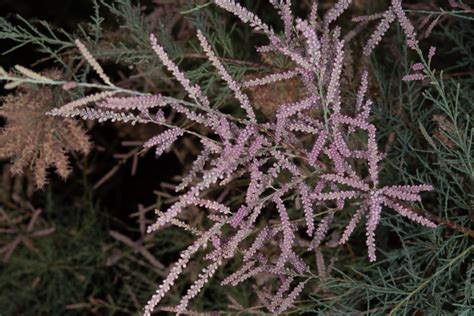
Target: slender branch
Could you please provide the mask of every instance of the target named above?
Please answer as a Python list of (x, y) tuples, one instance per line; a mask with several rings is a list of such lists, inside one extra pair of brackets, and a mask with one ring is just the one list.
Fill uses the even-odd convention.
[[(257, 63), (252, 62), (238, 59), (221, 57), (216, 57), (220, 60), (226, 62), (242, 65), (257, 68), (267, 67), (266, 68), (270, 67), (269, 65)], [(205, 55), (194, 53), (183, 54), (183, 58), (196, 59), (207, 59), (209, 58)], [(272, 67), (272, 69), (276, 69), (278, 68)]]
[(421, 216), (424, 216), (431, 220), (436, 222), (437, 224), (441, 224), (463, 234), (467, 235), (473, 238), (474, 238), (474, 230), (471, 230), (471, 229), (455, 223), (430, 213), (427, 214), (416, 208), (411, 207), (405, 203), (399, 202), (401, 205), (417, 214)]

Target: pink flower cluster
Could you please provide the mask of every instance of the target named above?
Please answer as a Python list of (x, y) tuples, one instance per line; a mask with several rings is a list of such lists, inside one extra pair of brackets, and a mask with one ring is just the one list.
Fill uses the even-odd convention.
[[(233, 79), (202, 31), (197, 34), (201, 47), (242, 108), (244, 116), (234, 117), (223, 113), (214, 107), (198, 85), (192, 83), (170, 58), (154, 36), (150, 36), (151, 46), (163, 64), (183, 86), (190, 101), (179, 100), (157, 96), (144, 96), (124, 98), (111, 97), (99, 103), (99, 107), (119, 111), (139, 111), (145, 118), (151, 108), (171, 107), (189, 119), (208, 128), (209, 134), (199, 135), (203, 150), (193, 164), (190, 172), (175, 189), (181, 193), (167, 211), (162, 213), (148, 229), (150, 233), (171, 224), (191, 205), (208, 209), (209, 229), (199, 236), (194, 244), (186, 249), (145, 307), (144, 315), (149, 316), (183, 271), (193, 255), (202, 249), (207, 253), (205, 257), (208, 262), (176, 308), (177, 312), (185, 312), (189, 303), (223, 264), (237, 257), (242, 257), (242, 267), (221, 281), (223, 285), (235, 285), (258, 275), (266, 275), (266, 290), (256, 292), (271, 313), (283, 313), (304, 289), (306, 281), (300, 278), (309, 268), (301, 255), (308, 251), (315, 251), (321, 262), (320, 250), (333, 226), (334, 219), (350, 217), (349, 222), (337, 240), (326, 244), (332, 247), (346, 243), (364, 216), (369, 261), (376, 261), (376, 244), (375, 234), (386, 207), (419, 224), (430, 228), (437, 227), (434, 223), (418, 214), (405, 204), (421, 201), (420, 192), (434, 190), (430, 185), (382, 185), (379, 176), (383, 156), (378, 147), (375, 127), (369, 120), (372, 103), (366, 96), (368, 88), (368, 73), (362, 70), (359, 89), (354, 100), (349, 100), (341, 95), (344, 70), (345, 44), (340, 27), (332, 25), (350, 5), (351, 0), (340, 0), (320, 19), (315, 1), (308, 19), (294, 18), (289, 0), (269, 0), (281, 16), (284, 26), (282, 37), (258, 17), (234, 0), (214, 0), (217, 6), (235, 15), (250, 26), (268, 37), (268, 44), (256, 50), (285, 56), (293, 61), (293, 69), (240, 83)], [(300, 100), (279, 106), (274, 122), (261, 118), (243, 88), (263, 86), (296, 77), (300, 80), (308, 96)], [(373, 17), (359, 18), (355, 21), (381, 20), (362, 51), (369, 56), (393, 21), (399, 21), (411, 48), (417, 46), (415, 30), (401, 8), (401, 0), (393, 0), (388, 11)], [(147, 141), (145, 147), (156, 147), (157, 154), (161, 154), (186, 132), (180, 128), (171, 128)], [(208, 194), (210, 188), (215, 192), (230, 187), (244, 193), (242, 201), (231, 198), (216, 202)], [(278, 218), (277, 225), (263, 216), (264, 211)], [(269, 256), (262, 249), (272, 247), (280, 250)], [(415, 63), (413, 79), (423, 67)], [(313, 239), (304, 245), (301, 232)], [(275, 278), (280, 280), (279, 286), (271, 291)], [(367, 139), (365, 145), (356, 139)], [(294, 203), (295, 197), (299, 197), (300, 203)]]
[[(271, 312), (280, 313), (287, 309), (305, 286), (305, 281), (298, 281), (296, 275), (304, 273), (308, 267), (300, 255), (304, 253), (298, 245), (299, 236), (298, 228), (304, 224), (308, 236), (312, 238), (307, 250), (319, 250), (331, 228), (334, 218), (356, 209), (336, 245), (346, 243), (360, 221), (365, 217), (369, 261), (376, 261), (375, 233), (385, 207), (395, 210), (398, 214), (427, 227), (434, 228), (435, 224), (410, 209), (405, 202), (421, 202), (420, 192), (434, 190), (428, 185), (381, 186), (379, 178), (380, 165), (383, 155), (378, 148), (375, 126), (368, 120), (372, 103), (366, 96), (368, 81), (367, 72), (362, 72), (360, 89), (353, 105), (341, 98), (341, 78), (343, 73), (344, 45), (339, 27), (330, 25), (347, 9), (351, 1), (341, 0), (319, 21), (315, 10), (307, 20), (293, 18), (289, 1), (270, 1), (279, 12), (284, 23), (283, 39), (277, 36), (274, 29), (234, 0), (215, 0), (216, 5), (234, 14), (252, 27), (268, 36), (269, 44), (258, 50), (282, 54), (294, 61), (295, 68), (285, 72), (272, 74), (240, 84), (231, 77), (202, 32), (197, 33), (204, 52), (232, 91), (246, 114), (244, 118), (234, 118), (215, 111), (197, 87), (192, 85), (170, 60), (152, 36), (153, 47), (162, 61), (183, 85), (191, 98), (201, 103), (201, 107), (194, 109), (191, 117), (207, 117), (207, 126), (221, 139), (212, 149), (207, 145), (194, 164), (190, 174), (178, 188), (189, 187), (188, 191), (180, 196), (175, 204), (150, 227), (151, 231), (159, 229), (176, 217), (189, 205), (204, 205), (210, 210), (218, 211), (222, 216), (208, 216), (219, 227), (208, 240), (215, 239), (206, 257), (210, 262), (176, 309), (184, 312), (190, 298), (194, 297), (222, 263), (243, 253), (243, 266), (223, 280), (222, 284), (236, 285), (252, 277), (264, 274), (273, 275), (282, 280), (268, 307)], [(301, 100), (280, 106), (274, 122), (259, 122), (256, 113), (242, 87), (256, 87), (293, 78), (300, 77), (309, 96)], [(401, 8), (401, 2), (394, 0), (386, 13), (379, 15), (382, 19), (363, 51), (368, 55), (380, 41), (390, 24), (396, 19), (400, 22), (411, 46), (416, 45), (414, 30)], [(208, 188), (224, 187), (247, 174), (249, 179), (244, 200), (237, 204), (229, 202), (228, 206), (218, 203), (202, 202)], [(169, 276), (144, 310), (148, 316), (155, 306), (170, 288)], [(263, 209), (274, 210), (279, 219), (279, 225), (256, 224)], [(290, 198), (295, 193), (300, 197), (304, 223), (297, 220), (289, 210), (295, 207)], [(163, 138), (173, 141), (180, 134), (179, 130), (171, 130), (146, 143), (164, 145)], [(350, 139), (357, 133), (367, 134), (367, 145), (355, 148)], [(260, 251), (270, 244), (281, 249), (277, 257), (266, 257)], [(355, 167), (356, 163), (365, 162), (367, 176)], [(185, 266), (172, 270), (172, 279), (182, 270)], [(418, 72), (422, 68), (415, 63), (413, 69)], [(204, 245), (202, 236), (195, 245)], [(321, 212), (325, 215), (317, 222)]]

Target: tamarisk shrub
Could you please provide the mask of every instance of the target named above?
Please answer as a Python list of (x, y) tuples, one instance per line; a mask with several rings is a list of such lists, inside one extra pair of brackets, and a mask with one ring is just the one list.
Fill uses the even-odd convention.
[[(262, 274), (267, 275), (266, 290), (280, 283), (266, 308), (273, 313), (281, 313), (291, 306), (307, 283), (303, 276), (308, 268), (301, 255), (305, 253), (302, 240), (311, 238), (306, 250), (319, 253), (334, 219), (355, 210), (338, 240), (329, 244), (333, 247), (346, 243), (358, 224), (364, 219), (369, 262), (376, 261), (375, 233), (385, 207), (425, 227), (434, 228), (436, 224), (416, 213), (405, 203), (421, 201), (420, 192), (433, 190), (431, 185), (382, 185), (379, 176), (384, 154), (379, 150), (376, 138), (376, 126), (369, 120), (372, 104), (367, 95), (369, 77), (367, 71), (361, 71), (359, 88), (353, 101), (342, 96), (345, 49), (340, 27), (334, 24), (350, 4), (351, 0), (340, 0), (320, 18), (315, 1), (307, 19), (294, 18), (290, 1), (269, 0), (281, 16), (285, 26), (282, 36), (254, 14), (233, 0), (214, 0), (217, 6), (233, 14), (268, 38), (268, 44), (257, 48), (257, 52), (279, 54), (291, 60), (293, 69), (242, 82), (233, 79), (202, 32), (198, 31), (197, 36), (202, 49), (239, 104), (242, 114), (234, 116), (216, 110), (199, 86), (191, 82), (169, 57), (154, 35), (150, 35), (151, 46), (160, 60), (187, 92), (187, 101), (159, 95), (138, 95), (123, 97), (98, 94), (54, 110), (49, 114), (88, 119), (152, 122), (167, 127), (166, 131), (146, 142), (145, 147), (155, 147), (158, 156), (183, 135), (190, 134), (199, 138), (203, 149), (192, 165), (190, 172), (176, 188), (177, 200), (164, 212), (159, 212), (156, 221), (148, 227), (149, 234), (176, 222), (178, 216), (189, 206), (199, 206), (209, 210), (207, 217), (208, 229), (202, 232), (193, 230), (197, 237), (196, 241), (181, 253), (180, 257), (144, 308), (144, 316), (151, 314), (198, 251), (205, 249), (206, 253), (201, 272), (174, 310), (179, 313), (186, 311), (189, 302), (227, 261), (241, 257), (242, 267), (221, 281), (223, 285), (236, 285), (245, 280)], [(245, 92), (245, 88), (263, 86), (296, 78), (302, 83), (305, 92), (301, 98), (278, 106), (273, 120), (268, 120), (260, 115)], [(387, 11), (370, 17), (361, 17), (354, 21), (381, 19), (362, 51), (369, 56), (393, 21), (399, 21), (410, 48), (418, 49), (415, 31), (402, 9), (400, 0), (393, 0)], [(190, 120), (207, 128), (208, 134), (198, 133), (166, 122), (161, 111), (163, 107), (170, 107)], [(213, 200), (210, 191), (216, 192), (229, 186), (237, 186), (246, 193), (238, 203)], [(113, 87), (108, 78), (82, 44), (77, 45), (106, 84)], [(276, 242), (279, 249), (278, 256), (265, 256), (261, 249)], [(269, 222), (268, 214), (279, 219), (276, 225)], [(96, 108), (83, 106), (96, 101)], [(233, 182), (237, 179), (246, 179), (245, 184)], [(296, 197), (302, 202), (294, 203)]]

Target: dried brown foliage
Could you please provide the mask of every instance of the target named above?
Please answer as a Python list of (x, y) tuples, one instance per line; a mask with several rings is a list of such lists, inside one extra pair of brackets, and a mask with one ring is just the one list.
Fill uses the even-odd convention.
[(41, 188), (47, 183), (47, 168), (54, 166), (57, 174), (63, 178), (67, 178), (71, 171), (67, 154), (73, 152), (88, 153), (90, 149), (90, 143), (86, 132), (75, 120), (48, 116), (44, 114), (54, 107), (54, 91), (49, 88), (35, 88), (28, 86), (21, 86), (15, 94), (8, 95), (0, 108), (0, 115), (6, 119), (6, 124), (0, 131), (0, 159), (11, 159), (12, 164), (10, 171), (14, 174), (22, 174), (27, 168), (33, 172), (36, 188)]
[[(255, 107), (261, 111), (269, 121), (274, 121), (277, 112), (280, 107), (285, 104), (296, 102), (308, 96), (308, 93), (300, 77), (294, 77), (289, 79), (275, 82), (269, 84), (246, 88), (246, 90)], [(271, 53), (261, 53), (260, 55), (263, 64), (267, 65), (275, 69), (276, 73), (291, 69), (295, 66), (291, 61), (288, 61), (288, 66), (284, 68), (278, 67), (275, 63), (275, 56)], [(260, 74), (250, 74), (245, 76), (245, 80), (250, 80), (264, 77)]]
[[(269, 120), (273, 121), (280, 106), (303, 99), (307, 94), (307, 93), (300, 78), (295, 77), (284, 81), (280, 81), (270, 84), (254, 87), (247, 88), (248, 93), (256, 108), (260, 110)], [(257, 76), (253, 76), (249, 75), (245, 79), (251, 79), (260, 78)]]

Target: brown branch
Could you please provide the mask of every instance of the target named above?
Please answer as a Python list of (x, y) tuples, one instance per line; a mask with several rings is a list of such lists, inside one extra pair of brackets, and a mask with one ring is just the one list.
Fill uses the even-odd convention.
[(463, 234), (465, 234), (473, 238), (474, 238), (474, 230), (455, 223), (430, 213), (426, 214), (420, 210), (409, 206), (404, 203), (398, 203), (417, 214), (421, 216), (424, 216), (438, 224), (441, 224), (454, 230)]
[[(218, 57), (219, 60), (227, 62), (246, 66), (258, 68), (266, 67), (267, 69), (270, 65), (256, 63), (248, 61), (230, 58), (220, 57)], [(205, 55), (198, 54), (194, 53), (188, 53), (183, 55), (183, 58), (198, 59), (207, 59), (209, 58)]]
[(432, 214), (429, 214), (428, 218), (440, 224), (442, 224), (454, 230), (467, 235), (473, 238), (474, 238), (474, 230), (472, 230), (468, 228), (450, 221), (437, 216)]

